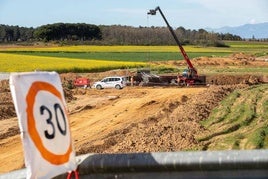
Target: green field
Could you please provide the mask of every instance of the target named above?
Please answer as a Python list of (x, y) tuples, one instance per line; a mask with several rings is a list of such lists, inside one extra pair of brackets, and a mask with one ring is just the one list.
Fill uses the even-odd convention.
[[(158, 61), (177, 60), (181, 60), (184, 58), (183, 57), (180, 53), (176, 52), (123, 52), (12, 52), (12, 54), (26, 55), (37, 56), (54, 57), (61, 58), (82, 59), (87, 60), (96, 59), (100, 60), (117, 61), (121, 61), (142, 62)], [(193, 58), (203, 56), (226, 56), (230, 54), (229, 52), (189, 52), (188, 54), (189, 58)]]
[[(183, 58), (177, 46), (97, 46), (93, 45), (67, 46), (57, 46), (53, 45), (47, 46), (0, 46), (0, 72), (25, 71), (31, 71), (35, 69), (46, 70), (53, 70), (61, 72), (66, 72), (70, 71), (77, 72), (82, 72), (103, 71), (116, 68), (124, 68), (143, 67), (148, 66), (147, 62), (158, 61), (178, 60), (182, 60)], [(184, 48), (190, 59), (203, 56), (210, 57), (222, 57), (227, 56), (233, 53), (242, 52), (256, 55), (257, 56), (266, 56), (268, 53), (268, 42), (226, 42), (231, 48), (200, 47), (198, 46), (185, 46)], [(160, 68), (181, 68), (179, 67), (165, 67), (161, 66)], [(118, 64), (120, 61), (121, 65), (112, 65), (113, 63)], [(95, 64), (98, 64), (97, 68)], [(99, 61), (98, 63), (94, 62)]]
[[(55, 57), (71, 58), (80, 59), (95, 59), (117, 61), (137, 61), (141, 62), (154, 61), (177, 60), (183, 58), (177, 46), (74, 46), (52, 47), (31, 47), (11, 48), (1, 49), (0, 45), (0, 52), (17, 53), (15, 54), (40, 56)], [(241, 52), (253, 54), (257, 56), (263, 56), (268, 54), (268, 42), (236, 42), (230, 41), (232, 42), (225, 42), (231, 47), (229, 48), (203, 47), (195, 46), (184, 46), (185, 51), (190, 58), (193, 58), (203, 56), (211, 57), (212, 56), (219, 56), (217, 57), (227, 56), (233, 53)]]

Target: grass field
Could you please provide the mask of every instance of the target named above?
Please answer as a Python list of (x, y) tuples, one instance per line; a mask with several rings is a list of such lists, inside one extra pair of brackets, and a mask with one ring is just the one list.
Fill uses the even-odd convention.
[[(46, 56), (51, 57), (56, 57), (86, 59), (88, 60), (93, 59), (105, 60), (118, 61), (135, 61), (142, 62), (155, 61), (159, 61), (174, 60), (183, 59), (183, 57), (179, 51), (179, 48), (176, 46), (66, 46), (62, 47), (45, 47), (41, 48), (35, 47), (12, 47), (5, 49), (0, 48), (0, 52), (20, 54), (23, 55)], [(186, 46), (185, 49), (189, 57), (192, 58), (203, 56), (225, 56), (232, 53), (229, 49), (206, 48), (202, 47), (190, 46)]]
[[(81, 45), (77, 46), (41, 46), (43, 47), (35, 46), (17, 46), (1, 47), (0, 45), (0, 51), (2, 51), (7, 52), (5, 51), (14, 52), (81, 52), (120, 52), (124, 53), (129, 52), (144, 52), (148, 53), (153, 52), (178, 52), (178, 47), (176, 46), (106, 46), (86, 45)], [(190, 52), (233, 52), (228, 48), (220, 48), (210, 47), (188, 46), (184, 46), (185, 51)]]
[[(147, 62), (156, 61), (178, 60), (182, 60), (183, 58), (177, 46), (94, 46), (96, 45), (88, 46), (83, 45), (79, 46), (57, 46), (53, 45), (47, 46), (0, 46), (0, 72), (25, 71), (31, 71), (36, 69), (45, 70), (52, 70), (60, 72), (66, 72), (70, 71), (77, 72), (82, 72), (103, 71), (116, 68), (125, 68), (142, 67), (147, 66)], [(184, 46), (185, 50), (190, 58), (200, 57), (201, 56), (214, 57), (214, 56), (218, 57), (227, 56), (233, 53), (240, 52), (254, 54), (258, 56), (263, 56), (268, 54), (268, 43), (246, 42), (226, 42), (226, 44), (230, 45), (230, 48), (201, 47), (195, 46)]]
[(245, 89), (237, 90), (230, 95), (224, 100), (221, 103), (218, 107), (214, 109), (207, 120), (202, 121), (202, 125), (209, 130), (209, 131), (201, 136), (197, 137), (199, 141), (202, 141), (207, 143), (206, 149), (211, 149), (225, 150), (234, 149), (251, 149), (268, 148), (268, 124), (267, 120), (268, 100), (268, 84), (262, 85), (252, 86)]
[[(15, 52), (17, 53), (12, 52), (12, 54), (39, 56), (51, 57), (64, 58), (81, 59), (88, 60), (95, 59), (102, 60), (104, 59), (110, 61), (122, 61), (141, 62), (160, 61), (175, 60), (179, 60), (183, 59), (183, 57), (180, 53), (176, 52), (150, 52), (152, 53), (144, 52)], [(226, 52), (213, 52), (213, 55), (212, 54), (211, 52), (192, 52), (188, 53), (189, 58), (193, 58), (202, 56), (225, 56), (231, 53)]]

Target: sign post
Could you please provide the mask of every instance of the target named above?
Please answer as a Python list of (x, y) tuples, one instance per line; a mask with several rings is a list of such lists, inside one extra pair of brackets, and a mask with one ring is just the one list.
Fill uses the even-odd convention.
[(77, 166), (76, 167), (75, 155), (73, 147), (71, 135), (68, 118), (67, 119), (66, 105), (59, 75), (55, 72), (31, 72), (27, 73), (15, 73), (10, 75), (10, 87), (16, 111), (19, 121), (19, 125), (24, 148), (25, 162), (27, 169), (27, 178), (50, 178), (65, 172), (75, 170)]

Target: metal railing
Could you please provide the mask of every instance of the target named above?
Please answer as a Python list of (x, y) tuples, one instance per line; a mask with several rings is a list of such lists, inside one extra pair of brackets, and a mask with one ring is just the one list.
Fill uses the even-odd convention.
[[(78, 163), (78, 170), (80, 178), (151, 178), (155, 179), (160, 178), (268, 178), (268, 150), (231, 150), (229, 151), (208, 151), (186, 152), (174, 152), (152, 153), (138, 153), (116, 154), (88, 154), (77, 157)], [(0, 176), (6, 178), (22, 178), (26, 176), (26, 170), (20, 170), (9, 173)], [(68, 174), (63, 174), (54, 178), (58, 178), (56, 179), (66, 178)]]

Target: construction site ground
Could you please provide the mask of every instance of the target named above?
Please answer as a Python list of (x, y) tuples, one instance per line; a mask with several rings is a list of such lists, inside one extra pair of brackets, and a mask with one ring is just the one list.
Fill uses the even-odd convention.
[[(210, 141), (198, 140), (198, 136), (208, 133), (209, 129), (205, 128), (200, 122), (208, 118), (212, 110), (218, 107), (223, 99), (237, 89), (250, 90), (249, 85), (261, 84), (263, 82), (267, 82), (267, 76), (263, 75), (254, 75), (246, 74), (240, 75), (218, 74), (216, 75), (208, 76), (207, 80), (214, 83), (208, 86), (190, 87), (168, 86), (154, 86), (150, 87), (134, 86), (129, 86), (121, 90), (111, 89), (102, 89), (104, 90), (76, 88), (71, 90), (64, 88), (71, 129), (76, 155), (88, 153), (117, 153), (140, 152), (157, 152), (191, 150), (206, 150), (211, 143)], [(1, 81), (0, 102), (0, 174), (25, 167), (24, 162), (23, 149), (17, 120), (7, 80)], [(240, 65), (247, 65), (250, 67), (259, 66), (268, 66), (268, 63), (264, 61), (245, 61), (229, 58), (220, 64), (214, 66), (228, 67), (229, 63)], [(85, 74), (91, 79), (100, 79), (105, 76), (109, 76), (117, 74), (121, 75), (127, 72), (118, 70), (102, 73), (97, 73)], [(77, 75), (72, 73), (60, 74), (64, 85), (67, 80), (75, 79)], [(200, 59), (195, 62), (201, 63), (214, 63), (214, 58), (207, 61)], [(263, 96), (267, 96), (267, 88), (264, 88)], [(217, 142), (215, 139), (211, 141)], [(262, 105), (258, 103), (255, 105)]]

